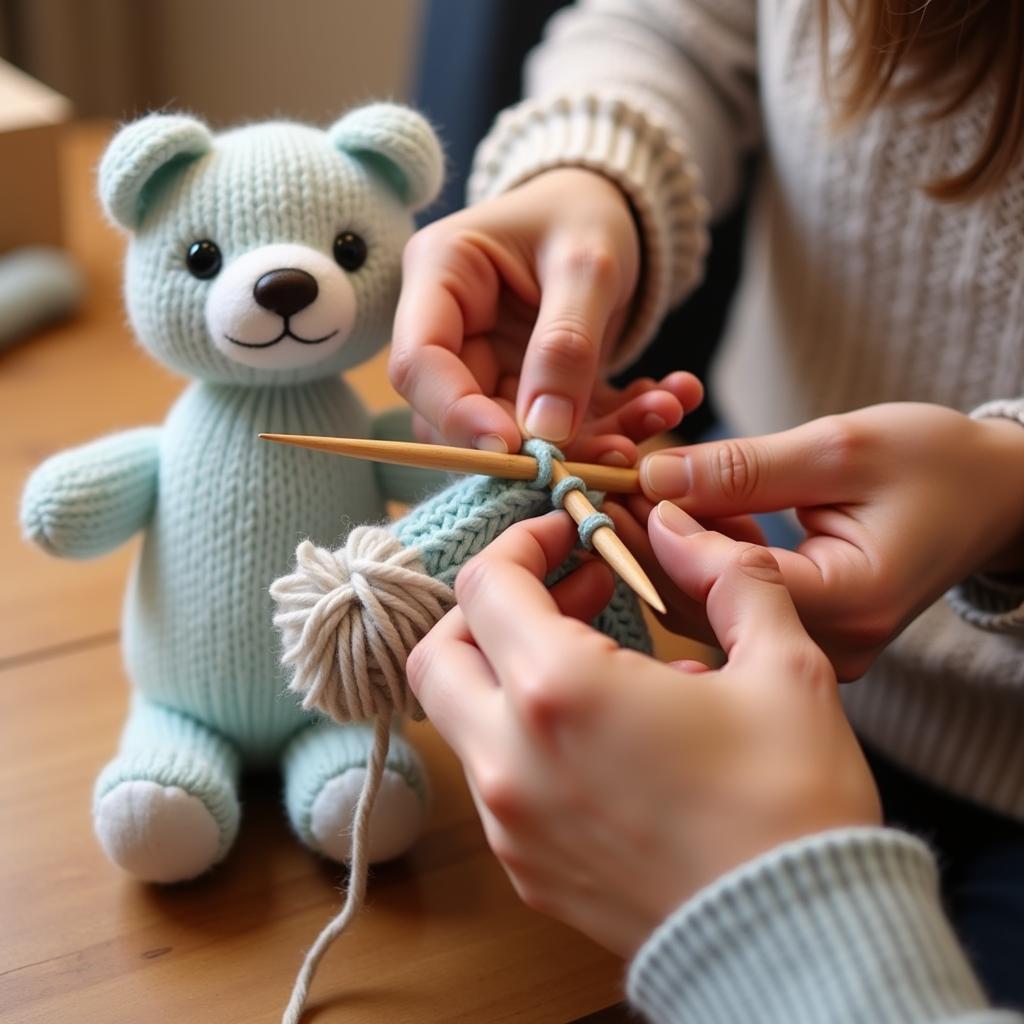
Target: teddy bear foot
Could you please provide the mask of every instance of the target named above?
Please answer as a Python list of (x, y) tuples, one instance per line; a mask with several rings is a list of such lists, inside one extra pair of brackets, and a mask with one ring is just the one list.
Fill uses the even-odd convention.
[(142, 881), (164, 883), (184, 881), (202, 874), (217, 861), (220, 848), (220, 830), (213, 816), (201, 800), (178, 786), (165, 786), (148, 780), (132, 780), (119, 783), (98, 801), (94, 811), (95, 832), (104, 851), (112, 862)]
[[(399, 772), (386, 768), (370, 818), (368, 861), (374, 863), (395, 859), (407, 851), (420, 835), (425, 817), (424, 802)], [(351, 860), (352, 824), (356, 807), (366, 776), (366, 768), (358, 767), (349, 769), (329, 780), (317, 796), (312, 806), (309, 826), (317, 851), (331, 859), (346, 864)]]

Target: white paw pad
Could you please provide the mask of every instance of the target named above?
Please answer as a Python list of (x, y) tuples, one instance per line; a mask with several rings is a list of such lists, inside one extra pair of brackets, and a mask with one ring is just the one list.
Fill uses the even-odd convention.
[(94, 813), (94, 826), (99, 841), (107, 856), (121, 868), (143, 881), (168, 883), (187, 880), (204, 872), (215, 863), (219, 845), (219, 830), (216, 822), (201, 800), (178, 787), (167, 787), (151, 781), (136, 780), (120, 783), (100, 800)]
[[(406, 852), (420, 835), (425, 814), (422, 801), (399, 773), (385, 769), (369, 824), (369, 861), (375, 863), (393, 859)], [(351, 858), (351, 836), (354, 813), (366, 776), (365, 768), (353, 768), (331, 779), (318, 794), (312, 807), (310, 827), (320, 852), (337, 862), (348, 862)]]

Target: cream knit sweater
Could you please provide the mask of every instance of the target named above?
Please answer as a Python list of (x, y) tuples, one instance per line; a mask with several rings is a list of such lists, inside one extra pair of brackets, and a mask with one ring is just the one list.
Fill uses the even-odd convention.
[[(893, 400), (926, 401), (979, 412), (1024, 420), (1024, 166), (1018, 167), (998, 191), (972, 204), (940, 204), (926, 197), (917, 185), (962, 168), (982, 140), (993, 96), (984, 91), (953, 117), (936, 125), (912, 105), (880, 110), (845, 135), (832, 132), (823, 88), (816, 1), (804, 0), (582, 0), (555, 18), (528, 67), (528, 99), (503, 114), (479, 149), (469, 192), (472, 201), (496, 194), (548, 168), (569, 163), (595, 168), (621, 184), (637, 210), (645, 249), (644, 278), (636, 317), (622, 344), (619, 363), (626, 364), (645, 344), (663, 315), (700, 278), (706, 220), (724, 211), (736, 196), (741, 158), (756, 148), (762, 155), (742, 280), (713, 380), (714, 393), (730, 425), (743, 435), (783, 429), (821, 415)], [(862, 734), (897, 761), (935, 783), (1024, 819), (1024, 591), (974, 578), (916, 620), (863, 680), (844, 688), (851, 717)], [(843, 45), (841, 18), (834, 18), (830, 45), (834, 53)]]

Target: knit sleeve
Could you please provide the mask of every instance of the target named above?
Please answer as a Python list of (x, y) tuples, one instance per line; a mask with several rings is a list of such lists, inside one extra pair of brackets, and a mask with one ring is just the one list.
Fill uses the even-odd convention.
[(754, 0), (581, 0), (552, 19), (544, 39), (527, 63), (527, 100), (504, 112), (479, 147), (468, 189), (472, 203), (508, 190), (540, 172), (560, 166), (582, 166), (604, 174), (620, 186), (632, 204), (643, 239), (643, 275), (633, 316), (616, 351), (614, 369), (628, 364), (649, 341), (665, 313), (697, 283), (702, 273), (708, 215), (723, 212), (737, 195), (742, 155), (758, 141), (759, 127), (756, 75), (756, 5)]
[(956, 1021), (962, 1024), (1021, 1024), (1024, 1017), (990, 1008), (942, 910), (935, 862), (923, 843), (903, 833), (878, 827), (831, 831), (787, 844), (730, 873), (686, 903), (663, 923), (632, 961), (628, 983), (630, 1001), (654, 1024), (730, 1024), (737, 1021), (785, 1024), (800, 1020), (844, 1024), (858, 1021), (891, 1024)]
[[(1019, 574), (1009, 577), (986, 574), (975, 574), (947, 592), (947, 599), (955, 611), (968, 622), (982, 629), (992, 632), (1024, 634), (1024, 575)], [(990, 401), (971, 412), (972, 418), (1004, 418), (1016, 421), (1024, 427), (1024, 399)]]

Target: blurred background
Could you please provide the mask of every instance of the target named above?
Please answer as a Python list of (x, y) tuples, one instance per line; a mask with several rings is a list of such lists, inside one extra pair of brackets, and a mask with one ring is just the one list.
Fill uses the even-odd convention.
[(0, 56), (69, 99), (77, 117), (126, 120), (152, 109), (175, 108), (198, 112), (215, 127), (278, 116), (325, 123), (349, 106), (371, 99), (390, 98), (414, 103), (430, 115), (444, 137), (453, 172), (443, 202), (432, 211), (435, 216), (459, 203), (468, 158), (496, 112), (519, 96), (522, 60), (540, 36), (546, 19), (567, 0), (294, 0), (286, 5), (276, 0), (0, 0)]
[(273, 0), (1, 0), (0, 54), (70, 99), (79, 116), (124, 119), (154, 108), (173, 106), (200, 112), (219, 124), (279, 115), (323, 121), (341, 105), (367, 95), (408, 96), (423, 3), (418, 0), (298, 0), (286, 4)]
[[(442, 198), (420, 217), (422, 223), (460, 208), (473, 151), (499, 111), (520, 97), (524, 58), (542, 36), (544, 23), (569, 0), (291, 0), (286, 4), (276, 0), (0, 0), (0, 58), (53, 91), (48, 104), (36, 96), (39, 122), (103, 119), (112, 124), (154, 109), (185, 109), (201, 115), (216, 128), (248, 120), (285, 117), (326, 124), (348, 107), (371, 99), (388, 98), (410, 102), (430, 116), (444, 142), (449, 169)], [(658, 376), (684, 366), (702, 376), (721, 330), (738, 271), (744, 204), (715, 230), (705, 285), (670, 320), (632, 374)], [(58, 174), (55, 146), (47, 159), (43, 138), (31, 135), (37, 123), (21, 124), (10, 107), (0, 75), (0, 190), (24, 196), (26, 204), (0, 202), (0, 252), (31, 243), (60, 244), (56, 206), (46, 201), (42, 182)], [(705, 431), (713, 421), (711, 401), (690, 420), (691, 436)], [(9, 143), (12, 119), (19, 130), (16, 150)]]

